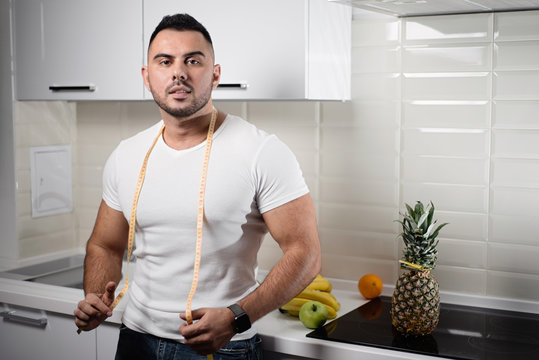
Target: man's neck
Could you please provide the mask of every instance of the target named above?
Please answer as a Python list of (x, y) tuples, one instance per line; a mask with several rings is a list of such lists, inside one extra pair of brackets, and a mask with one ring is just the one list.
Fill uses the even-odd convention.
[[(205, 141), (207, 137), (208, 130), (212, 114), (212, 110), (207, 112), (183, 118), (172, 117), (168, 114), (162, 117), (165, 125), (165, 129), (163, 134), (163, 138), (166, 144), (173, 149), (180, 150), (191, 148)], [(217, 111), (217, 116), (215, 130), (220, 126), (226, 116), (226, 114)]]

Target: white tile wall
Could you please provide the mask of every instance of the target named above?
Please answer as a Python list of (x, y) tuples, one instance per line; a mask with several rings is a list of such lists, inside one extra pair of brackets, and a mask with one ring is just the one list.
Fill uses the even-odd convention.
[(492, 16), (488, 14), (473, 14), (464, 16), (456, 16), (450, 15), (446, 16), (416, 17), (407, 18), (403, 23), (403, 42), (407, 44), (421, 43), (426, 44), (453, 43), (466, 43), (491, 41), (493, 32), (492, 25)]
[(532, 100), (528, 101), (522, 100), (509, 101), (503, 100), (497, 100), (493, 102), (492, 128), (497, 129), (535, 129), (539, 130), (539, 122), (536, 115), (539, 114), (539, 100)]
[[(539, 11), (526, 12), (404, 18), (363, 16), (353, 21), (353, 85), (352, 102), (216, 102), (222, 110), (240, 115), (283, 139), (296, 153), (316, 202), (323, 255), (323, 273), (328, 276), (356, 280), (367, 271), (379, 274), (386, 283), (394, 283), (399, 273), (397, 261), (401, 255), (398, 224), (394, 222), (405, 202), (434, 201), (440, 222), (450, 222), (440, 235), (439, 264), (435, 272), (443, 290), (522, 299), (539, 300), (539, 103)], [(149, 125), (159, 118), (153, 102), (84, 102), (77, 104), (76, 127), (70, 114), (74, 104), (20, 103), (17, 126), (19, 203), (29, 202), (28, 160), (22, 149), (26, 146), (71, 140), (77, 147), (76, 222), (65, 217), (47, 217), (39, 224), (28, 219), (29, 206), (20, 206), (19, 217), (23, 229), (20, 244), (26, 257), (70, 244), (58, 240), (74, 230), (70, 224), (77, 223), (78, 246), (84, 244), (91, 230), (99, 201), (103, 162), (119, 140)], [(269, 270), (282, 252), (268, 236), (261, 249), (259, 265)], [(54, 113), (53, 131), (41, 124)], [(49, 232), (40, 235), (36, 226)]]
[[(397, 26), (394, 18), (388, 17), (385, 28), (379, 16), (371, 20), (362, 16), (355, 21), (354, 33), (361, 41), (353, 41), (355, 58), (365, 55), (365, 59), (354, 62), (354, 101), (357, 108), (363, 102), (386, 99), (392, 105), (397, 94), (401, 97), (401, 105), (392, 107), (397, 113), (387, 112), (383, 119), (389, 123), (392, 115), (400, 125), (400, 139), (395, 144), (399, 153), (397, 203), (433, 200), (436, 205), (439, 220), (451, 223), (442, 231), (438, 267), (435, 272), (443, 289), (478, 294), (532, 299), (539, 300), (538, 291), (525, 291), (539, 282), (537, 270), (539, 203), (539, 136), (539, 45), (539, 12), (530, 12), (403, 18)], [(376, 131), (369, 131), (372, 154), (387, 150), (387, 136), (379, 136)], [(379, 110), (366, 108), (352, 125), (364, 130), (361, 124), (372, 122)], [(378, 29), (401, 27), (394, 32), (403, 37), (381, 37), (366, 31), (371, 24)], [(351, 207), (372, 202), (372, 197), (356, 192), (348, 201)], [(360, 169), (348, 170), (347, 174), (359, 174), (363, 171), (379, 173), (356, 161)], [(361, 225), (356, 229), (359, 242), (365, 245), (369, 243)], [(383, 57), (374, 66), (367, 63), (376, 56)], [(326, 191), (337, 199), (345, 198), (344, 194)], [(357, 35), (358, 29), (366, 32)]]
[[(58, 145), (63, 145), (76, 143), (77, 134), (76, 117), (76, 107), (75, 103), (55, 102), (17, 102), (14, 108), (16, 167), (17, 193), (17, 225), (19, 240), (19, 257), (26, 258), (78, 246), (77, 233), (77, 212), (59, 215), (37, 218), (31, 217), (30, 157), (30, 148), (35, 146)], [(74, 187), (74, 202), (77, 203), (77, 185)], [(78, 163), (73, 159), (74, 169)], [(72, 181), (77, 182), (77, 178), (75, 175)]]

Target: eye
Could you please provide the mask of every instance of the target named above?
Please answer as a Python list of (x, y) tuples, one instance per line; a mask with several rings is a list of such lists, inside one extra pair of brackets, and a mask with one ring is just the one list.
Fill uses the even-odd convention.
[(171, 64), (171, 61), (168, 59), (165, 58), (159, 61), (160, 66), (161, 65), (165, 65), (166, 66)]
[(194, 58), (188, 58), (187, 60), (186, 58), (186, 63), (192, 65), (196, 65), (200, 64), (200, 61)]

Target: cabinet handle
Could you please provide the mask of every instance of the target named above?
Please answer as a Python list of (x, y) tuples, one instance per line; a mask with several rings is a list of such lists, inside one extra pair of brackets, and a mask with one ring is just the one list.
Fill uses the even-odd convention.
[(219, 84), (218, 84), (217, 88), (230, 89), (247, 89), (248, 85), (247, 83), (221, 83)]
[(48, 89), (54, 92), (69, 91), (86, 91), (91, 92), (95, 91), (96, 86), (95, 85), (77, 86), (65, 86), (51, 85)]
[(10, 321), (28, 325), (40, 327), (44, 328), (47, 324), (48, 320), (44, 314), (38, 318), (34, 318), (16, 314), (16, 311), (6, 311), (0, 312), (0, 316), (4, 317), (4, 321)]

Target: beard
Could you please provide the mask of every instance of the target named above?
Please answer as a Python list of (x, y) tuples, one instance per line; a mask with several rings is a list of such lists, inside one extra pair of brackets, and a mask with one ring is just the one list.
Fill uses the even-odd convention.
[(188, 117), (196, 113), (208, 103), (211, 97), (213, 79), (211, 79), (209, 85), (201, 91), (201, 96), (195, 96), (192, 102), (185, 107), (176, 108), (171, 106), (166, 102), (166, 98), (170, 89), (174, 86), (184, 86), (190, 89), (192, 95), (194, 91), (193, 87), (184, 82), (177, 80), (165, 89), (165, 95), (161, 97), (155, 89), (150, 85), (150, 90), (157, 105), (164, 111), (171, 116), (180, 118), (183, 117)]

